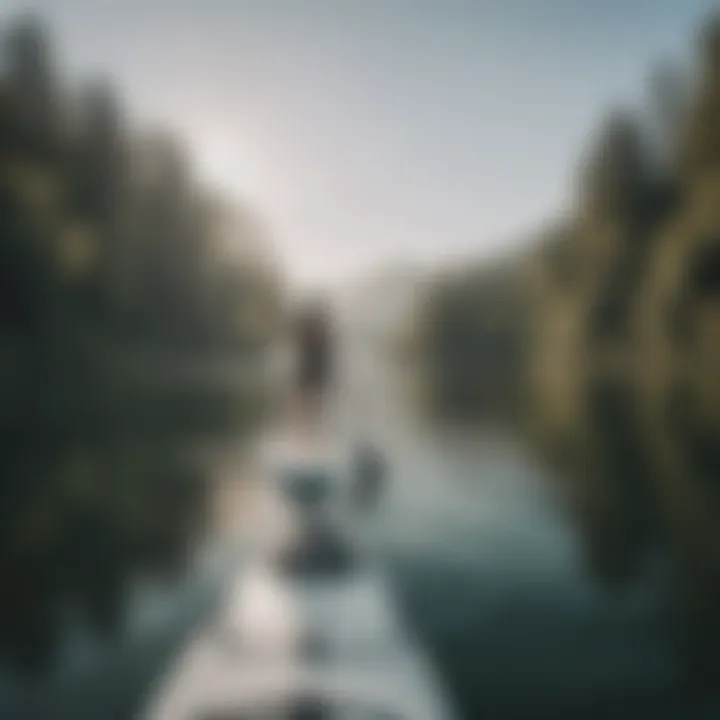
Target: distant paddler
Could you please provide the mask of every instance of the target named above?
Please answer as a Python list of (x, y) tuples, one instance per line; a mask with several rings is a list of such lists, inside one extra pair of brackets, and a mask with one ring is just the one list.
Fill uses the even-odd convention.
[(323, 301), (315, 300), (302, 307), (296, 318), (294, 327), (295, 365), (294, 390), (299, 410), (298, 420), (303, 426), (303, 430), (317, 425), (327, 404), (335, 372), (335, 351), (332, 324), (329, 311)]

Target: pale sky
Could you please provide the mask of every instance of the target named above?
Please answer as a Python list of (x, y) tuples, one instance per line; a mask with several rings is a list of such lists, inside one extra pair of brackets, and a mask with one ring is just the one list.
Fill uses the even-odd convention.
[(34, 6), (52, 22), (59, 59), (75, 82), (99, 73), (110, 77), (125, 99), (134, 122), (160, 124), (175, 129), (188, 144), (202, 175), (231, 194), (251, 201), (265, 218), (288, 271), (302, 282), (333, 281), (404, 259), (428, 264), (459, 256), (488, 256), (508, 248), (567, 204), (576, 159), (606, 109), (618, 103), (642, 104), (646, 79), (655, 59), (689, 60), (697, 23), (719, 4), (710, 0), (37, 0), (33, 3), (0, 0), (0, 14)]

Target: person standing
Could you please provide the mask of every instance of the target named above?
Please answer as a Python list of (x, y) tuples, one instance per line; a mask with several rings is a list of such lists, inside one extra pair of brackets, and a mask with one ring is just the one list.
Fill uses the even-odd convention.
[(316, 426), (326, 407), (332, 384), (335, 368), (335, 351), (329, 312), (323, 303), (316, 301), (302, 308), (297, 317), (294, 330), (294, 341), (296, 354), (295, 383), (295, 390), (299, 412), (298, 420), (304, 425)]

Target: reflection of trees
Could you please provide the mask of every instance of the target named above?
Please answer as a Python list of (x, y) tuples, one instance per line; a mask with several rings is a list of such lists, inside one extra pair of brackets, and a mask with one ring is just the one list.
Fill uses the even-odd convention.
[[(0, 427), (3, 433), (0, 466), (0, 650), (23, 666), (37, 667), (49, 660), (70, 614), (79, 614), (96, 632), (113, 633), (118, 629), (128, 588), (137, 575), (179, 572), (187, 556), (188, 544), (202, 529), (204, 489), (200, 472), (178, 455), (177, 424), (195, 434), (250, 421), (263, 406), (263, 388), (256, 371), (277, 322), (278, 288), (262, 225), (247, 207), (234, 207), (198, 182), (183, 145), (165, 131), (141, 132), (130, 126), (121, 102), (106, 81), (93, 81), (79, 91), (61, 86), (45, 27), (28, 16), (10, 24), (2, 48), (4, 61), (0, 73)], [(229, 371), (252, 359), (252, 369), (239, 380)], [(144, 433), (153, 440), (126, 442), (119, 438), (142, 438)]]
[(581, 537), (588, 567), (597, 577), (610, 584), (616, 585), (632, 578), (642, 565), (651, 542), (658, 535), (647, 459), (642, 451), (631, 389), (619, 378), (596, 377), (585, 379), (583, 395), (578, 399), (580, 411), (570, 428), (564, 428), (561, 442), (547, 442), (553, 438), (537, 436), (563, 483), (563, 490), (570, 503), (571, 513)]
[(181, 571), (192, 544), (204, 529), (206, 489), (201, 471), (180, 455), (176, 444), (129, 443), (108, 440), (85, 445), (59, 442), (19, 447), (4, 446), (1, 453), (3, 502), (0, 506), (0, 572), (3, 578), (3, 592), (0, 596), (0, 652), (22, 667), (37, 669), (50, 660), (70, 611), (78, 614), (93, 631), (105, 634), (116, 632), (121, 624), (125, 597), (132, 582), (143, 576), (174, 575)]
[[(597, 577), (615, 584), (635, 577), (653, 548), (665, 550), (675, 569), (677, 605), (684, 619), (687, 658), (696, 678), (717, 684), (720, 674), (720, 290), (720, 21), (710, 24), (702, 40), (698, 84), (692, 88), (679, 86), (677, 76), (655, 76), (650, 117), (625, 111), (616, 113), (605, 123), (584, 163), (574, 204), (563, 221), (544, 231), (525, 260), (525, 271), (503, 274), (459, 272), (437, 284), (440, 289), (426, 298), (422, 343), (435, 394), (476, 418), (493, 406), (489, 399), (501, 389), (500, 404), (527, 390), (525, 427), (555, 467), (575, 518), (589, 566)], [(499, 374), (488, 367), (485, 358), (500, 350), (507, 350)], [(512, 296), (524, 302), (507, 304)]]
[[(668, 175), (659, 177), (636, 172), (638, 153), (625, 141), (606, 144), (600, 168), (621, 168), (613, 181), (596, 183), (591, 161), (583, 212), (573, 217), (570, 245), (577, 264), (575, 287), (570, 291), (554, 279), (560, 271), (553, 253), (538, 254), (533, 352), (530, 359), (536, 404), (533, 420), (545, 447), (562, 449), (555, 457), (569, 470), (568, 486), (579, 512), (581, 533), (594, 571), (607, 580), (633, 577), (651, 543), (666, 547), (675, 567), (677, 600), (685, 618), (687, 658), (694, 678), (712, 688), (720, 674), (720, 612), (720, 534), (717, 529), (720, 431), (719, 320), (720, 194), (720, 168), (717, 164), (720, 58), (717, 30), (707, 33), (698, 95), (682, 122), (675, 123), (680, 136), (661, 152), (664, 163), (650, 161), (646, 167), (663, 167)], [(565, 342), (553, 344), (550, 340), (557, 327), (565, 327)], [(625, 164), (611, 160), (619, 152)], [(608, 202), (616, 192), (620, 202)]]

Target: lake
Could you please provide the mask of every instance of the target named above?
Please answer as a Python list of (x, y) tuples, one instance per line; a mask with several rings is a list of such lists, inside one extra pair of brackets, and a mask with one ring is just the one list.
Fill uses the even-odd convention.
[[(500, 430), (456, 431), (420, 422), (400, 398), (396, 379), (379, 372), (353, 373), (354, 381), (342, 389), (337, 427), (342, 434), (373, 439), (383, 450), (392, 469), (385, 499), (366, 529), (372, 548), (386, 568), (411, 629), (420, 637), (463, 718), (690, 718), (683, 694), (667, 566), (660, 556), (623, 589), (611, 590), (597, 582), (587, 570), (576, 531), (555, 494), (544, 463), (521, 438)], [(3, 448), (3, 591), (0, 600), (0, 717), (21, 720), (52, 718), (132, 718), (193, 628), (212, 613), (242, 549), (219, 525), (217, 509), (218, 487), (242, 486), (246, 439), (225, 430), (191, 431), (169, 428), (161, 433), (104, 432), (95, 437), (46, 439)], [(377, 388), (371, 395), (362, 390), (368, 378)]]

